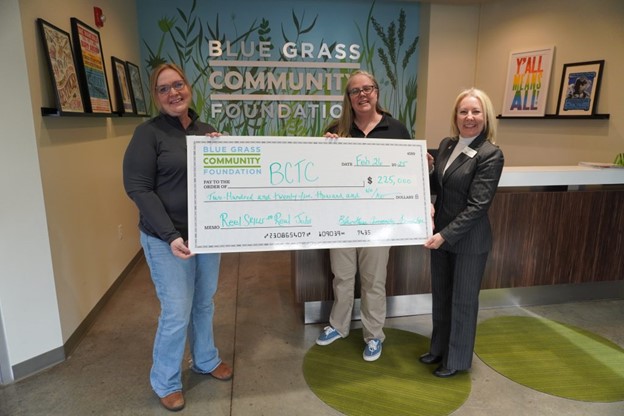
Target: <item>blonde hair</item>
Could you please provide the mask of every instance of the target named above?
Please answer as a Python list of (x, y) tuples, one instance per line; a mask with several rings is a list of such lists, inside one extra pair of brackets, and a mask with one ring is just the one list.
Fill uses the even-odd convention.
[(178, 73), (187, 87), (188, 87), (192, 95), (192, 90), (185, 74), (181, 68), (175, 64), (171, 63), (164, 63), (157, 66), (152, 72), (150, 76), (150, 91), (153, 102), (157, 109), (161, 110), (160, 102), (156, 99), (158, 92), (156, 91), (158, 78), (161, 73), (166, 69), (170, 69)]
[[(378, 83), (373, 75), (366, 71), (361, 70), (357, 70), (350, 75), (347, 81), (343, 97), (342, 112), (340, 117), (338, 120), (331, 123), (327, 130), (328, 131), (335, 128), (339, 137), (350, 137), (350, 131), (354, 121), (354, 111), (351, 102), (349, 92), (352, 80), (356, 75), (363, 75), (369, 78), (375, 87), (379, 96), (379, 87)], [(379, 99), (377, 99), (376, 108), (376, 112), (380, 114), (387, 113), (381, 106), (379, 103)]]
[(493, 106), (491, 101), (487, 94), (481, 90), (474, 88), (463, 90), (456, 98), (451, 115), (451, 136), (459, 136), (460, 133), (457, 124), (457, 110), (462, 100), (467, 97), (474, 97), (479, 101), (482, 107), (484, 116), (484, 127), (483, 131), (485, 134), (488, 141), (495, 143), (496, 135), (496, 120)]

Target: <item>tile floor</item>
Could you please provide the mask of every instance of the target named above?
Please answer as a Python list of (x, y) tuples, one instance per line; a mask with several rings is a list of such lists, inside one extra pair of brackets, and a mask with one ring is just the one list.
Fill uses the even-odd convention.
[[(215, 331), (217, 344), (225, 361), (233, 364), (235, 375), (233, 381), (225, 382), (183, 371), (187, 405), (180, 415), (288, 416), (301, 415), (340, 415), (316, 397), (307, 387), (301, 371), (303, 356), (313, 343), (323, 324), (302, 325), (302, 307), (294, 303), (291, 289), (290, 252), (223, 254), (220, 286), (216, 299)], [(170, 413), (161, 408), (148, 383), (152, 340), (159, 308), (145, 263), (140, 261), (107, 304), (88, 334), (67, 361), (11, 385), (0, 387), (0, 416), (45, 415), (81, 416), (86, 415), (164, 415)], [(624, 416), (624, 403), (588, 403), (569, 400), (543, 394), (514, 383), (490, 369), (475, 356), (471, 372), (472, 388), (469, 398), (452, 416), (470, 416), (499, 415), (510, 416), (543, 415)], [(480, 319), (509, 314), (534, 314), (589, 329), (624, 347), (624, 299), (618, 300), (583, 302), (522, 308), (516, 307), (481, 310)], [(431, 330), (430, 314), (388, 319), (385, 325), (430, 336)]]

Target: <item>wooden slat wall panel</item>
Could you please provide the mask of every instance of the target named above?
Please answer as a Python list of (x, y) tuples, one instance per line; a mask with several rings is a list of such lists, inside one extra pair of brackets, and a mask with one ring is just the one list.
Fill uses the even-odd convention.
[[(482, 289), (521, 287), (619, 280), (624, 279), (624, 190), (596, 190), (590, 191), (556, 192), (498, 192), (490, 209), (490, 216), (494, 237), (494, 243), (488, 262), (482, 285)], [(392, 247), (388, 269), (387, 296), (430, 293), (429, 251), (420, 246)], [(328, 250), (304, 250), (292, 253), (293, 288), (298, 302), (326, 300), (332, 300), (331, 275)]]
[(624, 191), (579, 191), (574, 192), (500, 193), (495, 198), (490, 213), (495, 240), (484, 278), (482, 288), (503, 288), (618, 280), (624, 279)]

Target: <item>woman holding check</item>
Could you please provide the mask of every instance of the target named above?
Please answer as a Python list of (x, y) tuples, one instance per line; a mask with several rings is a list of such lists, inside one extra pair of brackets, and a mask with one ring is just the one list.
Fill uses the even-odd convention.
[(503, 152), (494, 144), (496, 135), (495, 114), (490, 99), (483, 91), (473, 88), (461, 92), (456, 99), (451, 114), (451, 136), (441, 141), (430, 180), (432, 191), (436, 193), (434, 222), (436, 233), (426, 241), (424, 247), (430, 249), (431, 261), (432, 311), (433, 330), (429, 352), (422, 355), (419, 360), (426, 364), (440, 364), (433, 374), (439, 377), (450, 377), (471, 367), (475, 339), (481, 282), (492, 243), (491, 227), (488, 217), (488, 210), (495, 195), (504, 164)]
[[(367, 361), (374, 361), (380, 357), (385, 336), (383, 330), (386, 314), (386, 285), (387, 265), (390, 247), (363, 247), (330, 249), (331, 268), (334, 275), (333, 282), (334, 301), (330, 315), (329, 322), (315, 342), (319, 345), (327, 345), (338, 339), (348, 337), (354, 301), (355, 278), (358, 270), (361, 282), (361, 317), (365, 347), (362, 358)], [(363, 138), (378, 138), (411, 139), (410, 133), (403, 123), (393, 118), (382, 109), (378, 101), (379, 93), (379, 85), (372, 75), (363, 71), (356, 71), (348, 79), (343, 101), (343, 110), (340, 118), (328, 127), (325, 137), (335, 138), (342, 137)]]
[(175, 64), (163, 64), (154, 69), (150, 81), (150, 90), (160, 114), (137, 127), (126, 151), (123, 163), (124, 188), (139, 210), (140, 239), (161, 308), (153, 349), (153, 362), (150, 374), (151, 387), (160, 399), (162, 406), (171, 411), (179, 411), (186, 405), (182, 390), (181, 365), (188, 336), (192, 361), (191, 370), (197, 373), (209, 374), (220, 380), (229, 380), (232, 376), (232, 368), (222, 361), (215, 346), (213, 334), (214, 295), (217, 289), (220, 261), (219, 254), (192, 254), (186, 244), (188, 236), (186, 135), (200, 135), (219, 136), (214, 127), (200, 121), (197, 113), (190, 108), (192, 93), (191, 87), (183, 71)]

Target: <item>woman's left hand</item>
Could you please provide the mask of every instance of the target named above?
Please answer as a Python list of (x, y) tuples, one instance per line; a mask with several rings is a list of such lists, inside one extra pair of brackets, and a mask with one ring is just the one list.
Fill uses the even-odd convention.
[(213, 132), (209, 133), (206, 133), (205, 135), (212, 138), (217, 138), (222, 136), (222, 133), (218, 132)]

